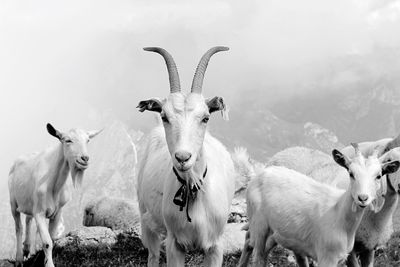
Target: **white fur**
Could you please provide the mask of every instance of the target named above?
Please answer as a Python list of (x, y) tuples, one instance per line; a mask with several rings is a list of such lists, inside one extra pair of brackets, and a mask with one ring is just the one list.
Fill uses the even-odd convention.
[[(227, 119), (227, 110), (226, 105), (222, 97), (215, 97), (211, 99), (205, 99), (201, 93), (204, 74), (212, 55), (221, 51), (227, 51), (228, 47), (219, 47), (210, 48), (200, 60), (193, 79), (192, 88), (190, 94), (184, 94), (180, 89), (178, 73), (172, 56), (162, 48), (156, 47), (145, 48), (146, 51), (156, 52), (163, 56), (167, 65), (171, 88), (170, 93), (167, 98), (161, 101), (155, 98), (138, 102), (139, 111), (152, 111), (160, 114), (163, 127), (158, 127), (150, 133), (138, 175), (138, 197), (141, 216), (142, 236), (143, 244), (149, 249), (148, 266), (158, 266), (161, 237), (166, 234), (166, 244), (167, 266), (184, 266), (186, 248), (202, 249), (205, 253), (204, 266), (221, 266), (223, 257), (221, 239), (224, 227), (227, 221), (231, 202), (233, 197), (235, 184), (233, 163), (230, 155), (222, 144), (207, 132), (207, 126), (211, 113), (218, 111), (222, 112), (223, 118)], [(187, 199), (186, 206), (180, 201), (182, 208), (175, 205), (173, 201), (178, 190), (189, 193), (188, 197), (180, 196)], [(192, 198), (190, 191), (194, 186), (198, 190)], [(182, 190), (185, 184), (187, 190)], [(188, 209), (189, 216), (184, 209)]]
[(378, 160), (371, 158), (366, 161), (361, 157), (350, 162), (349, 167), (354, 173), (355, 179), (350, 184), (346, 191), (332, 187), (316, 181), (309, 177), (288, 168), (274, 166), (259, 170), (256, 178), (251, 181), (248, 187), (247, 196), (248, 214), (249, 220), (245, 246), (243, 250), (239, 266), (246, 266), (253, 248), (254, 263), (258, 266), (265, 266), (265, 255), (278, 243), (300, 255), (310, 256), (318, 261), (319, 266), (337, 266), (338, 262), (344, 259), (353, 247), (355, 232), (361, 220), (364, 210), (358, 206), (357, 194), (369, 191), (369, 203), (371, 203), (374, 197), (372, 192), (367, 188), (375, 183), (375, 176), (378, 171)]
[[(173, 203), (173, 197), (181, 185), (172, 171), (172, 162), (169, 154), (163, 127), (157, 127), (148, 136), (146, 152), (139, 171), (138, 182), (138, 192), (139, 204), (142, 220), (143, 243), (149, 250), (149, 265), (158, 265), (160, 239), (162, 234), (168, 234), (167, 246), (178, 246), (187, 249), (199, 248), (209, 252), (218, 251), (222, 258), (220, 243), (221, 236), (228, 217), (230, 206), (234, 191), (234, 168), (230, 155), (224, 146), (216, 139), (206, 132), (204, 137), (202, 158), (207, 163), (207, 175), (204, 180), (203, 190), (198, 192), (196, 200), (190, 203), (189, 212), (193, 222), (188, 222), (185, 211), (179, 211), (179, 207)], [(172, 255), (167, 260), (168, 266), (174, 266), (174, 258), (181, 255)], [(176, 248), (174, 253), (182, 254), (181, 248)]]
[[(370, 210), (367, 210), (357, 231), (355, 240), (356, 242), (353, 250), (348, 261), (348, 266), (350, 267), (354, 266), (371, 267), (374, 265), (374, 260), (375, 250), (378, 248), (386, 245), (394, 231), (393, 226), (393, 215), (398, 206), (399, 198), (398, 186), (400, 181), (399, 177), (400, 175), (400, 170), (395, 173), (386, 175), (387, 191), (385, 189), (384, 202), (380, 210), (376, 213)], [(381, 157), (383, 162), (396, 160), (400, 160), (400, 148), (397, 147), (390, 150)], [(357, 257), (359, 257), (360, 262), (358, 262)]]
[(254, 165), (258, 166), (262, 166), (261, 163), (255, 161), (251, 159), (248, 153), (246, 148), (242, 147), (235, 147), (234, 151), (231, 155), (235, 168), (235, 197), (242, 193), (246, 189), (249, 182), (252, 177), (254, 177)]
[[(393, 232), (393, 226), (392, 217), (398, 203), (398, 194), (389, 187), (386, 191), (386, 179), (381, 179), (385, 186), (382, 189), (382, 193), (385, 193), (381, 209), (377, 213), (369, 209), (365, 213), (358, 229), (357, 230), (355, 239), (356, 243), (348, 261), (348, 266), (360, 266), (356, 257), (360, 257), (362, 267), (373, 266), (374, 253), (376, 248), (385, 245)], [(328, 155), (320, 151), (302, 147), (293, 147), (284, 150), (274, 155), (269, 162), (269, 165), (285, 166), (305, 174), (318, 181), (343, 189), (347, 188), (349, 184), (348, 174), (346, 170), (337, 165)], [(359, 147), (364, 156), (371, 155), (377, 147), (380, 154), (384, 152), (386, 146), (394, 147), (389, 143), (396, 142), (396, 139), (388, 138), (375, 141), (359, 143)], [(387, 158), (387, 160), (399, 160), (399, 148), (394, 148), (382, 156)], [(350, 157), (354, 157), (354, 150), (350, 145), (340, 151)], [(394, 182), (396, 187), (400, 180), (396, 177), (400, 175), (399, 170), (397, 173), (391, 174), (386, 177)], [(378, 194), (378, 199), (381, 198)]]
[[(16, 266), (22, 265), (23, 255), (28, 256), (31, 242), (30, 237), (31, 220), (34, 218), (43, 243), (43, 249), (45, 253), (45, 266), (50, 267), (54, 266), (52, 256), (53, 241), (59, 237), (64, 229), (62, 215), (62, 208), (70, 199), (70, 193), (66, 184), (67, 177), (71, 174), (74, 183), (80, 184), (84, 170), (88, 165), (83, 166), (79, 164), (80, 158), (87, 155), (87, 143), (90, 137), (94, 136), (99, 132), (91, 133), (78, 129), (74, 129), (64, 135), (58, 132), (61, 143), (42, 152), (21, 157), (15, 161), (10, 171), (9, 178), (9, 186), (11, 210), (15, 221), (17, 241)], [(26, 214), (26, 233), (24, 247), (22, 249), (22, 235), (23, 227), (21, 222), (20, 213)], [(47, 227), (46, 219), (50, 219)], [(65, 140), (71, 141), (71, 143), (65, 143)]]

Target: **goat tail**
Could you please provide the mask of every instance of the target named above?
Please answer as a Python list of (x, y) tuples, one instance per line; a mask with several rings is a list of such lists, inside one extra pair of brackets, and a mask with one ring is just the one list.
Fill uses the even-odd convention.
[(240, 175), (244, 177), (251, 178), (253, 177), (255, 173), (254, 166), (252, 162), (252, 159), (250, 158), (246, 148), (242, 147), (235, 147), (234, 151), (231, 155), (232, 159), (234, 163), (236, 172)]
[(260, 173), (264, 171), (265, 167), (265, 165), (252, 159), (249, 155), (246, 148), (242, 147), (236, 147), (235, 146), (234, 151), (231, 155), (231, 157), (234, 163), (235, 167), (235, 171), (240, 175), (249, 179), (249, 180), (256, 176)]

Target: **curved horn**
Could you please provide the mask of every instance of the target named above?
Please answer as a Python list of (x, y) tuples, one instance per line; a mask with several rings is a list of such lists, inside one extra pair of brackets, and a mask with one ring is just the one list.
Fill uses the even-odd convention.
[(228, 47), (218, 46), (217, 46), (208, 50), (202, 57), (196, 69), (193, 80), (191, 90), (192, 93), (197, 93), (201, 94), (205, 71), (206, 71), (211, 56), (218, 52), (223, 51), (228, 51), (229, 49)]
[(169, 76), (170, 86), (170, 91), (171, 93), (180, 92), (181, 90), (180, 85), (180, 81), (178, 71), (175, 63), (173, 58), (165, 49), (158, 47), (145, 47), (144, 50), (147, 51), (155, 52), (163, 56), (164, 59), (166, 63)]

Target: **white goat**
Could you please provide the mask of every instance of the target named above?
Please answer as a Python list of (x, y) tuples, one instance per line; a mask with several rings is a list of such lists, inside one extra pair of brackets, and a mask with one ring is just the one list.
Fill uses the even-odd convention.
[[(372, 267), (374, 263), (374, 259), (375, 249), (386, 244), (390, 238), (393, 231), (393, 214), (397, 207), (398, 203), (398, 188), (400, 171), (387, 175), (385, 179), (381, 179), (383, 188), (380, 190), (385, 196), (378, 195), (378, 209), (374, 211), (368, 209), (365, 213), (356, 234), (354, 247), (346, 264), (350, 267), (355, 267), (359, 266), (358, 257), (362, 267)], [(346, 171), (331, 160), (329, 160), (328, 155), (322, 152), (306, 148), (294, 147), (283, 150), (272, 157), (268, 165), (284, 166), (300, 172), (309, 176), (316, 180), (339, 188), (346, 189), (349, 184)], [(378, 148), (378, 155), (385, 153), (381, 158), (386, 162), (400, 159), (400, 136), (393, 138), (387, 138), (376, 141), (366, 142), (358, 144), (363, 155), (367, 156), (371, 155), (376, 148)], [(349, 157), (353, 157), (354, 153), (350, 146), (342, 149), (342, 152)], [(304, 165), (308, 166), (305, 169)]]
[[(89, 159), (87, 151), (87, 144), (91, 138), (97, 135), (100, 131), (87, 132), (79, 129), (73, 129), (66, 133), (62, 133), (55, 129), (51, 124), (47, 124), (47, 130), (49, 134), (59, 139), (60, 143), (56, 146), (50, 148), (42, 152), (21, 157), (14, 162), (9, 174), (9, 187), (11, 210), (15, 221), (17, 245), (16, 248), (16, 266), (22, 266), (23, 256), (28, 256), (31, 242), (30, 237), (30, 231), (32, 218), (35, 219), (42, 242), (45, 255), (45, 266), (50, 267), (54, 266), (52, 256), (53, 241), (61, 235), (63, 230), (62, 208), (70, 199), (70, 194), (66, 185), (67, 176), (71, 173), (72, 180), (74, 185), (80, 185), (82, 181), (84, 170), (88, 167)], [(20, 213), (26, 214), (26, 229), (24, 245), (22, 249), (22, 235), (23, 227), (21, 222)], [(49, 219), (49, 226), (47, 226), (46, 219)]]
[[(354, 248), (350, 254), (347, 263), (348, 267), (358, 266), (369, 267), (374, 267), (374, 261), (375, 251), (378, 247), (385, 246), (389, 240), (393, 232), (393, 215), (398, 206), (399, 196), (399, 179), (400, 171), (395, 172), (397, 173), (388, 174), (385, 179), (387, 187), (383, 205), (377, 213), (371, 210), (366, 210), (365, 214), (361, 223), (357, 230)], [(400, 159), (400, 148), (394, 148), (382, 156), (384, 162), (386, 162)]]
[[(346, 169), (350, 177), (350, 184), (346, 191), (329, 186), (293, 170), (283, 167), (274, 166), (261, 170), (255, 179), (251, 180), (247, 193), (247, 200), (249, 221), (245, 244), (239, 264), (241, 266), (246, 266), (253, 248), (254, 263), (258, 266), (265, 266), (265, 255), (278, 243), (287, 248), (292, 250), (298, 255), (305, 255), (316, 259), (319, 265), (325, 267), (336, 266), (353, 248), (355, 233), (366, 207), (372, 204), (379, 186), (379, 179), (383, 175), (397, 171), (400, 166), (399, 160), (382, 164), (375, 154), (365, 159), (355, 145), (356, 157), (351, 160), (336, 149), (332, 153), (335, 162)], [(307, 266), (306, 257), (297, 258), (299, 266)]]
[[(160, 113), (163, 123), (163, 127), (157, 127), (148, 136), (145, 153), (139, 169), (138, 180), (138, 191), (139, 207), (141, 215), (142, 238), (143, 244), (149, 249), (148, 266), (158, 266), (161, 235), (167, 233), (166, 244), (167, 266), (184, 266), (185, 249), (203, 249), (206, 255), (205, 266), (221, 266), (223, 253), (221, 246), (221, 238), (228, 216), (235, 185), (234, 176), (234, 167), (230, 155), (222, 144), (205, 130), (211, 113), (217, 111), (225, 111), (225, 105), (222, 97), (215, 97), (209, 100), (204, 99), (201, 93), (205, 70), (212, 55), (217, 52), (229, 49), (225, 47), (214, 47), (207, 51), (198, 64), (192, 85), (191, 93), (186, 95), (181, 92), (178, 73), (174, 62), (170, 54), (161, 48), (145, 48), (145, 50), (160, 53), (164, 58), (168, 68), (171, 91), (170, 95), (163, 102), (155, 99), (140, 102), (138, 107), (141, 111), (148, 110)], [(185, 207), (187, 212), (181, 212)]]

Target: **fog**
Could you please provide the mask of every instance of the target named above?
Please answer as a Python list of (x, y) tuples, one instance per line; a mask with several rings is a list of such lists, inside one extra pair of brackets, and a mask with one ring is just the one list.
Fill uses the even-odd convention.
[(195, 68), (202, 54), (211, 46), (220, 45), (230, 46), (231, 50), (214, 56), (207, 71), (204, 87), (205, 96), (223, 95), (232, 109), (240, 108), (240, 96), (257, 91), (269, 102), (313, 90), (315, 79), (331, 60), (347, 55), (371, 54), (378, 47), (400, 48), (400, 1), (347, 0), (329, 1), (312, 0), (302, 1), (156, 1), (48, 1), (0, 1), (0, 122), (0, 153), (1, 193), (5, 192), (8, 170), (14, 160), (18, 155), (39, 150), (56, 142), (45, 132), (45, 125), (48, 121), (61, 130), (77, 127), (88, 129), (100, 128), (115, 119), (129, 123), (131, 127), (144, 131), (152, 125), (152, 114), (139, 114), (135, 108), (140, 100), (155, 96), (164, 97), (169, 93), (168, 78), (164, 62), (160, 56), (141, 50), (146, 46), (160, 46), (166, 48), (174, 57), (179, 69), (183, 90), (189, 90)]

